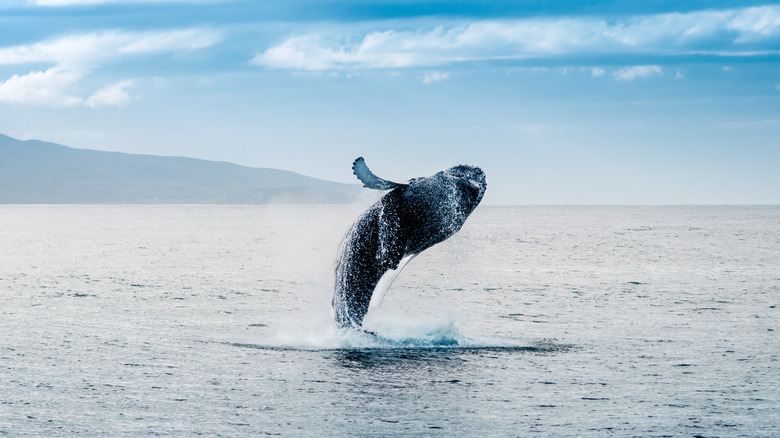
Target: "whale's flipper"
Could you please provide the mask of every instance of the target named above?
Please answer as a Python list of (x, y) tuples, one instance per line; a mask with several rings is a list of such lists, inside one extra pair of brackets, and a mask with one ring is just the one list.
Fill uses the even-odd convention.
[(373, 174), (364, 161), (363, 157), (358, 157), (353, 163), (352, 169), (354, 173), (363, 184), (367, 188), (379, 190), (390, 190), (405, 185), (382, 179)]

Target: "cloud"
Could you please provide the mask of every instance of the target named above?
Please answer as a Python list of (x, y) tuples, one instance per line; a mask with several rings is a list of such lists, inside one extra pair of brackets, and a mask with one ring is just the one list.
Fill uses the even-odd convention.
[(768, 6), (764, 7), (757, 7), (744, 9), (735, 14), (728, 22), (726, 27), (737, 32), (737, 36), (736, 41), (742, 43), (759, 42), (768, 38), (776, 37), (780, 31), (780, 7), (776, 6)]
[(619, 80), (630, 81), (639, 78), (644, 78), (656, 75), (663, 75), (663, 71), (661, 67), (657, 65), (647, 65), (643, 66), (633, 66), (621, 68), (615, 71), (612, 76)]
[(179, 52), (200, 49), (216, 44), (222, 38), (218, 32), (201, 29), (185, 29), (169, 31), (147, 32), (131, 32), (109, 31), (66, 36), (58, 39), (30, 44), (0, 48), (0, 65), (53, 64), (49, 69), (23, 74), (16, 74), (4, 81), (0, 80), (0, 102), (60, 106), (71, 106), (83, 104), (94, 108), (107, 105), (119, 106), (127, 104), (129, 97), (126, 91), (133, 83), (126, 80), (107, 85), (86, 99), (76, 95), (76, 86), (79, 81), (104, 65), (128, 57)]
[(600, 77), (605, 75), (606, 71), (604, 68), (600, 67), (590, 67), (586, 68), (581, 68), (581, 71), (586, 72), (590, 72), (591, 76), (596, 77)]
[[(408, 50), (404, 47), (409, 43), (406, 35), (391, 31), (385, 32), (374, 32), (366, 35), (361, 43), (356, 45), (341, 44), (316, 35), (308, 35), (291, 38), (281, 44), (255, 56), (250, 60), (250, 64), (282, 69), (313, 70), (327, 70), (341, 67), (360, 66), (368, 68), (398, 68), (427, 65), (424, 50)], [(438, 63), (432, 59), (431, 64)]]
[(49, 62), (68, 67), (87, 66), (94, 64), (103, 64), (127, 55), (170, 53), (179, 51), (200, 49), (216, 44), (221, 38), (219, 33), (212, 30), (195, 28), (169, 31), (143, 32), (129, 32), (111, 31), (97, 32), (67, 36), (54, 40), (5, 48), (0, 48), (0, 63), (5, 65)]
[(67, 90), (85, 75), (80, 72), (52, 68), (45, 71), (34, 71), (24, 75), (15, 75), (0, 84), (0, 102), (13, 103), (22, 103), (48, 105), (58, 107), (66, 107), (81, 104), (81, 99), (67, 94)]
[(125, 80), (112, 84), (106, 85), (84, 101), (84, 105), (94, 108), (109, 106), (125, 107), (130, 100), (130, 96), (124, 89), (134, 85), (134, 81), (130, 80)]
[(124, 89), (134, 85), (133, 81), (127, 80), (107, 85), (86, 99), (68, 93), (73, 87), (85, 74), (73, 71), (63, 71), (56, 68), (52, 68), (45, 71), (35, 71), (25, 75), (15, 75), (0, 84), (0, 102), (46, 105), (56, 107), (70, 107), (84, 105), (93, 108), (112, 106), (124, 107), (129, 101), (131, 97)]
[(425, 84), (431, 84), (436, 82), (440, 82), (446, 80), (450, 77), (450, 73), (444, 72), (430, 72), (432, 73), (427, 73), (423, 76), (422, 83)]
[(313, 70), (430, 67), (462, 62), (575, 56), (579, 57), (635, 54), (664, 56), (687, 54), (780, 54), (777, 43), (780, 38), (780, 5), (759, 7), (636, 16), (610, 21), (596, 17), (498, 20), (486, 20), (467, 22), (458, 21), (432, 28), (404, 29), (382, 29), (364, 33), (351, 31), (348, 27), (335, 29), (329, 33), (311, 33), (291, 37), (255, 55), (249, 63), (275, 69)]

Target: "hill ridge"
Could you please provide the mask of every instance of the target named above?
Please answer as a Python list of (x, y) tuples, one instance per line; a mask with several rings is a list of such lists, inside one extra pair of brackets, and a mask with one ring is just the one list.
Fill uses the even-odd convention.
[(40, 140), (19, 140), (0, 133), (0, 204), (253, 204), (341, 204), (355, 202), (360, 194), (360, 186), (327, 181), (284, 170), (265, 168), (254, 168), (223, 161), (211, 161), (194, 158), (135, 154), (74, 148)]

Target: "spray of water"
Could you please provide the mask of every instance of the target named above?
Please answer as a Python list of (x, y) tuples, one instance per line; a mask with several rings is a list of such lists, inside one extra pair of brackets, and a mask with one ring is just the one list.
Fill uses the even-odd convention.
[(252, 339), (246, 338), (233, 344), (258, 348), (305, 350), (356, 349), (377, 348), (489, 348), (499, 346), (507, 346), (506, 342), (493, 339), (473, 338), (462, 335), (458, 329), (452, 316), (443, 312), (436, 317), (423, 320), (415, 320), (398, 313), (385, 311), (373, 313), (365, 319), (365, 331), (348, 328), (339, 328), (332, 322), (317, 321), (268, 331), (267, 335)]

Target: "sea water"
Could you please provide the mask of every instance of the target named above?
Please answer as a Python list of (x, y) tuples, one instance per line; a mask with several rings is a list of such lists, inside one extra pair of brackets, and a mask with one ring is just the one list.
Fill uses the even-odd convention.
[(373, 333), (336, 329), (330, 307), (335, 259), (340, 240), (363, 206), (0, 206), (0, 435), (17, 436), (530, 436), (779, 436), (780, 427), (780, 207), (479, 207), (457, 235), (417, 256), (395, 279), (379, 306), (373, 303), (364, 325)]

